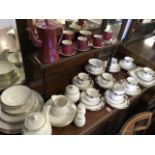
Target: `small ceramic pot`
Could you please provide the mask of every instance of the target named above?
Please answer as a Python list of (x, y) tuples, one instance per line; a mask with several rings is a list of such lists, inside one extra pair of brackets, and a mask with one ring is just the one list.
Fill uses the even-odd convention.
[(80, 92), (78, 88), (79, 87), (77, 87), (74, 85), (69, 85), (66, 87), (65, 94), (68, 98), (74, 102), (77, 102), (80, 98)]

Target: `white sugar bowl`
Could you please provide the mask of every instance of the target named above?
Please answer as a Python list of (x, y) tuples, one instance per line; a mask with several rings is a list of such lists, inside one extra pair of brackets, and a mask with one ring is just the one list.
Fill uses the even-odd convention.
[(86, 109), (84, 104), (83, 103), (79, 103), (77, 106), (77, 113), (87, 114), (86, 113)]
[(23, 130), (23, 134), (26, 135), (51, 135), (52, 133), (52, 129), (49, 119), (49, 112), (51, 108), (51, 106), (49, 105), (45, 108), (47, 109), (44, 108), (42, 113), (40, 112), (35, 112), (28, 115), (25, 120)]
[(74, 124), (78, 127), (83, 127), (85, 125), (86, 121), (85, 114), (81, 113), (77, 113), (77, 114), (74, 120)]
[(69, 85), (66, 87), (65, 94), (68, 98), (74, 102), (77, 102), (80, 98), (80, 93), (79, 88), (74, 85)]

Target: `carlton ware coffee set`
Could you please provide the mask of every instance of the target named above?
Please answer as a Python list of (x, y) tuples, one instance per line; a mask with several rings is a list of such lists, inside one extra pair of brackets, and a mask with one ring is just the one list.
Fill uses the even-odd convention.
[(110, 30), (106, 30), (101, 34), (94, 34), (93, 36), (92, 32), (84, 29), (81, 29), (81, 25), (77, 32), (74, 27), (74, 29), (66, 29), (64, 30), (62, 25), (59, 23), (53, 20), (37, 20), (34, 27), (32, 20), (27, 20), (28, 22), (28, 26), (27, 31), (29, 32), (30, 40), (32, 41), (33, 45), (37, 47), (38, 49), (38, 57), (41, 62), (41, 63), (46, 64), (54, 62), (58, 60), (59, 58), (59, 54), (63, 56), (70, 56), (74, 55), (78, 51), (83, 52), (81, 51), (86, 51), (90, 50), (91, 47), (96, 48), (102, 48), (105, 44), (109, 44), (117, 41), (113, 38), (112, 31)]
[[(151, 68), (147, 67), (137, 67), (135, 63), (133, 58), (127, 56), (118, 62), (117, 58), (112, 58), (111, 64), (109, 69), (109, 73), (104, 72), (107, 65), (107, 61), (103, 61), (99, 59), (95, 58), (89, 59), (88, 64), (84, 67), (87, 73), (83, 72), (78, 74), (72, 78), (72, 84), (68, 85), (65, 90), (64, 94), (56, 95), (52, 95), (50, 99), (44, 104), (43, 98), (35, 91), (23, 85), (18, 85), (9, 87), (2, 92), (0, 100), (0, 131), (4, 133), (11, 134), (16, 134), (21, 133), (26, 135), (29, 134), (35, 135), (42, 134), (52, 134), (52, 127), (65, 127), (73, 122), (76, 127), (82, 127), (86, 124), (86, 119), (85, 115), (87, 110), (92, 111), (97, 111), (105, 107), (105, 103), (106, 104), (113, 108), (120, 109), (125, 109), (130, 105), (128, 96), (135, 96), (141, 94), (141, 87), (151, 87), (155, 85), (155, 76), (154, 72)], [(118, 81), (114, 78), (113, 73), (118, 73), (121, 69), (126, 70), (129, 76), (127, 79), (122, 79)], [(4, 70), (0, 69), (0, 79), (3, 79), (3, 75), (7, 74)], [(7, 71), (11, 74), (15, 74), (13, 69), (8, 65)], [(96, 85), (105, 91), (100, 91), (94, 87)]]

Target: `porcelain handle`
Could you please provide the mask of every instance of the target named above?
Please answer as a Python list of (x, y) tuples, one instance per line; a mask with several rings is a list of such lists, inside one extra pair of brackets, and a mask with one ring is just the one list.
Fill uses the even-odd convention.
[(50, 121), (49, 116), (51, 108), (51, 105), (46, 105), (48, 106), (44, 106), (43, 110), (43, 114), (44, 114), (48, 122)]

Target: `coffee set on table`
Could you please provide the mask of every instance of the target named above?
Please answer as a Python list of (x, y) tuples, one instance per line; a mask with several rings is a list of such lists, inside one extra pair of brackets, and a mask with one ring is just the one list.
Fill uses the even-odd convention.
[(96, 49), (101, 48), (107, 44), (113, 43), (117, 41), (113, 39), (112, 31), (110, 30), (106, 30), (102, 33), (104, 34), (92, 34), (92, 32), (84, 29), (78, 32), (78, 34), (77, 34), (72, 30), (64, 30), (63, 32), (63, 36), (60, 48), (59, 49), (59, 54), (63, 56), (71, 56), (76, 54), (78, 52), (76, 51), (82, 52), (90, 50), (91, 47)]
[[(64, 94), (52, 95), (50, 99), (44, 104), (42, 97), (35, 91), (31, 89), (26, 86), (20, 85), (12, 86), (3, 91), (1, 95), (0, 108), (0, 131), (5, 133), (12, 134), (22, 133), (26, 135), (29, 134), (52, 134), (52, 127), (63, 127), (67, 126), (73, 122), (76, 127), (83, 127), (86, 123), (86, 110), (93, 111), (91, 112), (101, 110), (106, 105), (110, 106), (108, 108), (124, 109), (128, 107), (130, 103), (129, 96), (135, 96), (140, 94), (142, 87), (149, 87), (155, 85), (155, 77), (154, 72), (151, 68), (147, 67), (136, 67), (134, 60), (130, 57), (126, 57), (119, 61), (113, 57), (110, 69), (110, 73), (104, 71), (108, 61), (103, 61), (99, 59), (95, 58), (89, 59), (85, 67), (87, 73), (83, 72), (79, 73), (72, 78), (72, 83), (65, 88)], [(121, 69), (125, 70), (130, 76), (125, 79), (120, 79), (117, 81), (115, 77), (117, 77), (116, 73), (118, 73)]]

